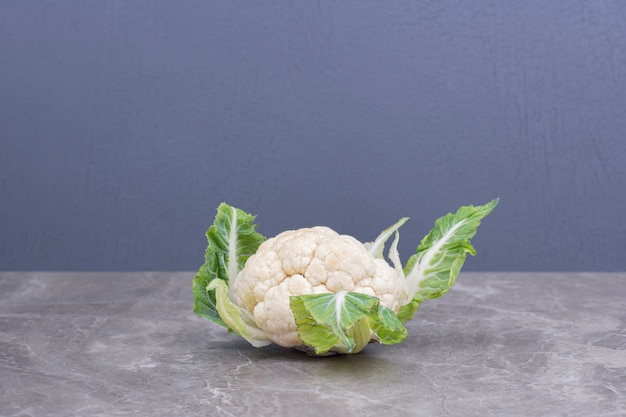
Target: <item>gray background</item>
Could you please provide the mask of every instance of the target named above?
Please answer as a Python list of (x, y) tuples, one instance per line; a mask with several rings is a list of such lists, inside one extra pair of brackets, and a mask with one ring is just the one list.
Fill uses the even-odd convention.
[(436, 218), (466, 203), (482, 204), (499, 195), (501, 204), (483, 224), (474, 242), (480, 255), (467, 261), (466, 270), (575, 270), (626, 271), (626, 163), (626, 2), (620, 1), (300, 1), (41, 1), (1, 0), (0, 5), (0, 270), (191, 270), (202, 264), (205, 233), (221, 200), (258, 214), (259, 231), (268, 236), (285, 229), (323, 224), (366, 241), (405, 214), (413, 219), (403, 227), (400, 250), (406, 260)]

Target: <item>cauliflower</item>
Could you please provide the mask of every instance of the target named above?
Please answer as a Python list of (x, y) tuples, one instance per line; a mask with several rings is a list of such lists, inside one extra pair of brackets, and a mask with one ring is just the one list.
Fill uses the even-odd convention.
[[(254, 216), (222, 202), (214, 222), (207, 232), (208, 245), (204, 262), (193, 280), (194, 313), (225, 327), (249, 341), (253, 346), (260, 347), (273, 343), (288, 348), (295, 348), (313, 355), (360, 352), (371, 340), (386, 344), (400, 343), (406, 339), (407, 331), (403, 324), (412, 318), (422, 301), (441, 296), (452, 286), (468, 253), (474, 255), (475, 251), (470, 242), (480, 222), (498, 203), (497, 198), (483, 206), (462, 206), (455, 214), (449, 213), (436, 221), (435, 226), (421, 243), (403, 268), (397, 250), (399, 235), (398, 230), (409, 218), (403, 218), (385, 230), (373, 242), (363, 243), (350, 236), (340, 234), (327, 227), (320, 226), (287, 231), (267, 240), (255, 231)], [(392, 235), (395, 236), (388, 252), (390, 263), (383, 257), (385, 244)]]
[(250, 257), (242, 270), (231, 285), (232, 301), (242, 309), (273, 342), (284, 347), (295, 347), (303, 344), (298, 334), (295, 320), (290, 307), (290, 296), (329, 293), (344, 291), (356, 292), (379, 298), (381, 304), (395, 312), (400, 308), (404, 293), (404, 277), (399, 275), (384, 259), (376, 259), (361, 242), (350, 236), (341, 235), (329, 228), (320, 226), (284, 232), (260, 245), (256, 254)]

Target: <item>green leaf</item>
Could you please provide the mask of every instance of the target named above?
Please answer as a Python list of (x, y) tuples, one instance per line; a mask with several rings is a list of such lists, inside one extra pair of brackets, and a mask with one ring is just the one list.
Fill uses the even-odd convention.
[(237, 275), (249, 257), (255, 253), (260, 245), (265, 239), (262, 235), (256, 232), (255, 217), (223, 202), (219, 207), (213, 224), (206, 233), (208, 244), (205, 254), (205, 263), (200, 268), (193, 281), (194, 309), (195, 314), (208, 319), (223, 326), (228, 327), (220, 316), (217, 308), (215, 292), (207, 290), (207, 286), (215, 279), (221, 279), (228, 285)]
[(399, 252), (397, 248), (399, 239), (399, 232), (395, 230), (395, 236), (391, 246), (389, 250), (388, 256), (390, 260), (391, 260), (397, 275), (402, 278), (404, 278), (403, 267), (400, 259)]
[(335, 346), (339, 344), (339, 339), (328, 326), (316, 322), (316, 321), (306, 308), (304, 301), (304, 296), (290, 296), (290, 306), (296, 322), (298, 334), (305, 344), (314, 348), (316, 355), (322, 355), (329, 351)]
[(423, 300), (417, 296), (411, 299), (409, 303), (401, 306), (397, 314), (397, 318), (403, 323), (410, 321), (414, 316), (419, 306)]
[(215, 293), (212, 291), (210, 292), (206, 289), (210, 281), (208, 271), (206, 265), (201, 266), (194, 278), (192, 288), (194, 300), (194, 306), (193, 310), (196, 315), (206, 318), (221, 326), (228, 327), (220, 317), (217, 309)]
[(407, 332), (392, 311), (379, 305), (379, 299), (362, 293), (341, 291), (337, 293), (291, 296), (290, 303), (297, 326), (298, 334), (305, 344), (312, 347), (317, 355), (322, 355), (332, 350), (338, 353), (358, 353), (373, 339), (387, 344), (398, 343), (404, 340)]
[(474, 236), (481, 221), (485, 217), (493, 210), (498, 203), (498, 199), (495, 199), (485, 205), (481, 206), (462, 206), (455, 214), (450, 213), (436, 220), (434, 227), (421, 242), (417, 249), (416, 254), (409, 259), (404, 269), (408, 299), (405, 306), (401, 307), (398, 316), (403, 322), (410, 320), (413, 316), (419, 305), (425, 299), (438, 298), (450, 289), (464, 263), (467, 254), (475, 255), (476, 251), (469, 241)]
[(219, 279), (214, 279), (208, 285), (206, 289), (209, 292), (214, 292), (216, 299), (216, 307), (220, 317), (231, 331), (245, 338), (251, 344), (256, 347), (268, 346), (271, 342), (264, 331), (260, 329), (250, 321), (246, 320), (245, 316), (242, 312), (230, 299), (228, 293), (228, 286), (225, 280)]
[(404, 217), (397, 222), (393, 225), (381, 232), (379, 236), (372, 242), (363, 243), (368, 251), (374, 255), (377, 259), (383, 259), (384, 246), (387, 241), (391, 236), (395, 232), (410, 218)]
[(256, 226), (254, 222), (255, 217), (223, 202), (218, 208), (214, 224), (208, 229), (207, 234), (208, 245), (205, 258), (209, 269), (209, 273), (216, 277), (227, 281), (235, 279), (238, 273), (243, 267), (248, 258), (256, 252), (259, 246), (265, 239), (261, 234), (255, 232)]
[(408, 334), (407, 329), (403, 326), (402, 322), (392, 310), (384, 306), (380, 305), (377, 314), (370, 316), (372, 330), (376, 340), (383, 344), (395, 344), (403, 342), (406, 338)]

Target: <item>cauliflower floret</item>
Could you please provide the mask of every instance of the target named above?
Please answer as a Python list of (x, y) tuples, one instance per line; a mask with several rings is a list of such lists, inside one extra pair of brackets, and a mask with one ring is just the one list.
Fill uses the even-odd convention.
[(375, 258), (360, 242), (351, 236), (341, 235), (327, 227), (317, 227), (287, 231), (265, 241), (247, 261), (244, 268), (231, 285), (231, 299), (252, 317), (254, 321), (274, 343), (286, 347), (296, 347), (303, 343), (298, 335), (289, 299), (291, 295), (334, 293), (341, 291), (352, 291), (378, 297), (382, 305), (396, 312), (400, 307), (400, 301), (403, 294), (403, 279), (385, 260)]

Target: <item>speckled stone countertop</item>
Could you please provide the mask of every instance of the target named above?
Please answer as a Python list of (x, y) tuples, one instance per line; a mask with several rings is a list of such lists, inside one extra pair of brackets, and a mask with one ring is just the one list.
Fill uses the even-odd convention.
[(358, 355), (315, 358), (274, 346), (257, 349), (206, 320), (192, 315), (191, 273), (0, 273), (0, 416), (351, 416), (626, 416), (626, 274), (562, 273), (547, 274), (511, 273), (462, 273), (453, 289), (441, 299), (425, 302), (408, 326), (409, 336), (405, 343), (393, 346), (370, 345)]

